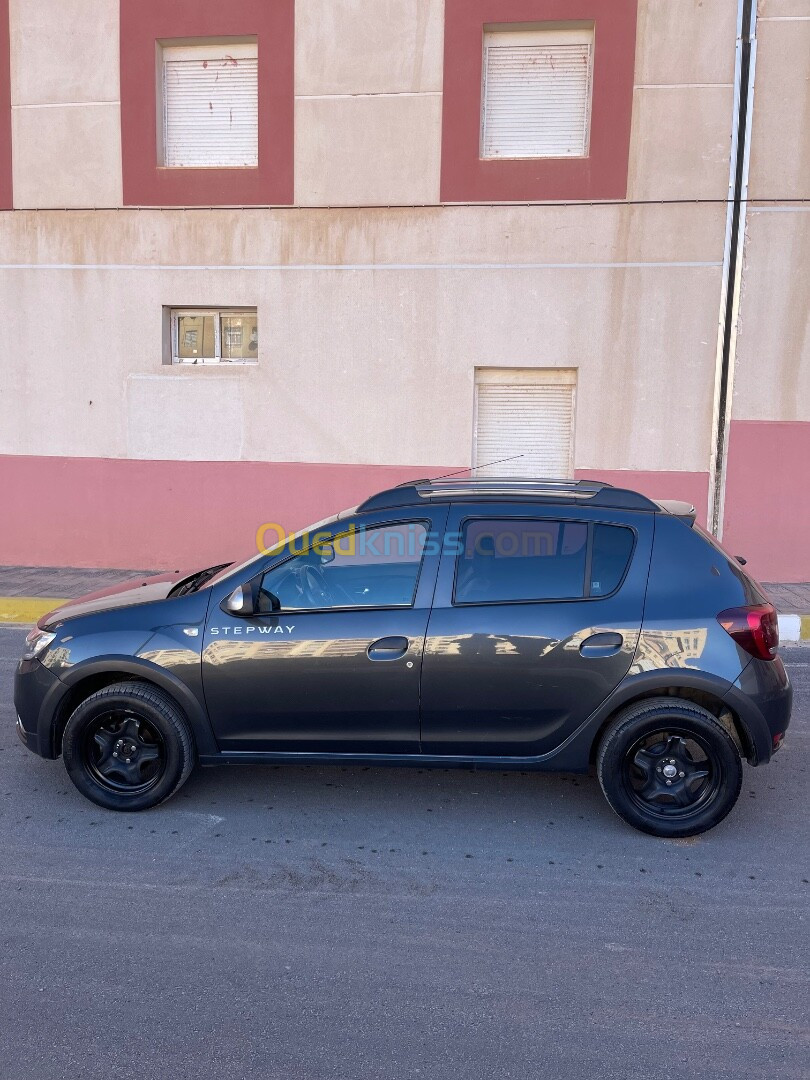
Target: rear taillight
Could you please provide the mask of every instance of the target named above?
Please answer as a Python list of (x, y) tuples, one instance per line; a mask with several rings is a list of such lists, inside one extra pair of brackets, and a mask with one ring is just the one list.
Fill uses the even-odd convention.
[(720, 624), (741, 647), (756, 658), (764, 660), (773, 660), (776, 656), (779, 644), (779, 635), (777, 613), (772, 604), (763, 604), (730, 608), (718, 614), (717, 619)]

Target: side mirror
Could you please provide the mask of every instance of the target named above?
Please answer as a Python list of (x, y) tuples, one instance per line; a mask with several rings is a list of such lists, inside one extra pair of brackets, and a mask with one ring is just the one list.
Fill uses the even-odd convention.
[(221, 603), (221, 609), (228, 614), (239, 616), (248, 616), (255, 613), (257, 588), (252, 581), (237, 587)]
[(232, 615), (246, 617), (259, 614), (271, 614), (281, 610), (281, 602), (275, 595), (266, 590), (261, 589), (259, 580), (254, 580), (239, 586), (223, 600), (220, 606), (223, 611)]
[(335, 557), (335, 552), (333, 544), (330, 542), (319, 546), (316, 550), (319, 555), (320, 559), (322, 565), (326, 565), (334, 561)]

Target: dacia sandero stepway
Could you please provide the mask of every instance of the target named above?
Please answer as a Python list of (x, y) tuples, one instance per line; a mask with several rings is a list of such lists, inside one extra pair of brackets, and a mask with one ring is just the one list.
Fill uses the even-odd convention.
[(743, 763), (764, 765), (781, 744), (789, 721), (792, 691), (780, 657), (776, 611), (744, 567), (695, 522), (695, 509), (600, 483), (501, 478), (415, 482), (382, 492), (242, 563), (161, 575), (87, 596), (47, 614), (29, 635), (14, 681), (18, 732), (26, 747), (47, 759), (62, 755), (73, 784), (94, 803), (127, 812), (155, 806), (179, 790), (196, 763), (350, 763), (595, 772), (612, 809), (632, 826), (660, 836), (677, 837), (702, 833), (726, 817), (740, 793)]

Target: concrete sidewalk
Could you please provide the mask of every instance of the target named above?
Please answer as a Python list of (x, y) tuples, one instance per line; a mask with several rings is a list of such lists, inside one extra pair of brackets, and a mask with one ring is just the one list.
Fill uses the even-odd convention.
[[(0, 622), (31, 623), (66, 600), (109, 587), (128, 580), (137, 580), (161, 572), (160, 570), (93, 569), (46, 567), (0, 566)], [(780, 634), (782, 641), (810, 640), (810, 582), (797, 583), (762, 583), (779, 612)]]
[(119, 569), (85, 569), (65, 567), (38, 567), (0, 566), (0, 622), (33, 623), (44, 614), (70, 599), (110, 587), (127, 580), (135, 580), (160, 572), (156, 570), (147, 571)]

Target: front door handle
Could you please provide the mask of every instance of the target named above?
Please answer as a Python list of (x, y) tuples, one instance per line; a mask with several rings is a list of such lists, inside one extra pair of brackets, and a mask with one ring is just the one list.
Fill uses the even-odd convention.
[(400, 658), (409, 650), (409, 638), (398, 636), (379, 638), (368, 647), (367, 654), (370, 660), (392, 660)]
[(592, 658), (612, 656), (619, 652), (623, 646), (624, 640), (621, 634), (613, 632), (602, 632), (591, 635), (581, 643), (579, 651), (582, 656)]

